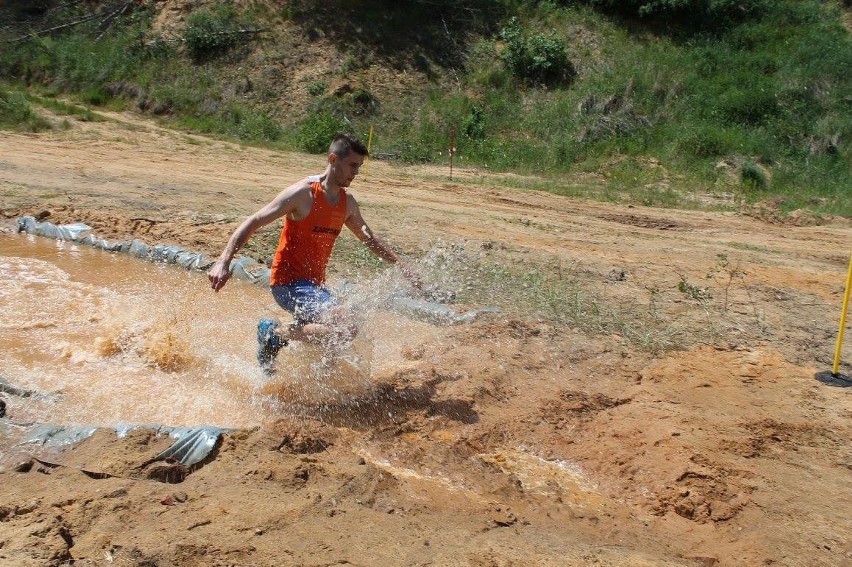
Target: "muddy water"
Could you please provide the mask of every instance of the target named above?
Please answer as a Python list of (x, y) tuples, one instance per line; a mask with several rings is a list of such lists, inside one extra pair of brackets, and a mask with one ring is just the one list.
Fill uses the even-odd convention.
[[(265, 288), (233, 280), (216, 295), (209, 289), (204, 274), (141, 261), (125, 255), (100, 251), (90, 247), (35, 236), (0, 234), (0, 379), (36, 394), (26, 398), (7, 395), (8, 417), (18, 421), (100, 426), (134, 423), (155, 423), (173, 426), (210, 424), (225, 427), (249, 427), (292, 411), (296, 402), (302, 410), (370, 390), (372, 373), (397, 363), (400, 347), (395, 338), (429, 334), (429, 327), (375, 312), (344, 361), (330, 363), (316, 350), (297, 344), (279, 354), (277, 375), (271, 379), (260, 372), (255, 361), (257, 319), (272, 316), (289, 322)], [(369, 330), (384, 329), (378, 335)]]

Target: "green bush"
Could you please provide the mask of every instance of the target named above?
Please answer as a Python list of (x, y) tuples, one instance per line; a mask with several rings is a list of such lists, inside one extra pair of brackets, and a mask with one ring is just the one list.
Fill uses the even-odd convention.
[(752, 89), (733, 89), (720, 97), (717, 104), (722, 118), (744, 125), (754, 125), (759, 124), (779, 113), (778, 101), (775, 92), (764, 86)]
[(751, 161), (744, 163), (741, 169), (741, 179), (744, 184), (753, 189), (763, 190), (769, 188), (769, 177), (765, 169), (756, 163)]
[(465, 136), (473, 140), (480, 140), (485, 138), (485, 111), (481, 106), (475, 105), (468, 116), (464, 120), (462, 129)]
[(187, 19), (184, 35), (184, 39), (188, 52), (194, 61), (201, 62), (218, 57), (234, 47), (247, 42), (249, 36), (238, 32), (239, 26), (236, 13), (227, 5), (219, 4), (214, 11), (210, 12), (205, 11), (193, 12)]
[(28, 102), (23, 94), (15, 92), (11, 93), (0, 90), (0, 121), (6, 125), (11, 125), (20, 123), (28, 119), (33, 114)]
[(650, 18), (666, 18), (668, 23), (704, 28), (722, 27), (747, 18), (756, 16), (763, 12), (772, 0), (584, 0), (587, 4), (630, 17)]
[(517, 18), (512, 18), (501, 32), (501, 37), (506, 42), (501, 57), (513, 75), (524, 81), (550, 86), (568, 84), (576, 75), (576, 70), (568, 57), (566, 44), (561, 38), (543, 34), (525, 35), (521, 29), (520, 24)]
[(7, 92), (0, 89), (0, 128), (9, 128), (30, 131), (38, 131), (50, 128), (50, 123), (38, 114), (33, 111), (25, 95), (19, 92)]
[(345, 123), (334, 114), (323, 110), (309, 114), (299, 125), (297, 136), (297, 144), (302, 150), (315, 154), (321, 154), (327, 151), (330, 143), (336, 134), (344, 129)]
[(223, 113), (221, 127), (224, 127), (228, 134), (241, 140), (253, 142), (274, 142), (280, 140), (283, 134), (283, 129), (265, 113), (247, 107), (238, 103), (234, 103)]
[(308, 93), (312, 96), (319, 96), (325, 93), (327, 89), (327, 83), (323, 81), (313, 81), (307, 85), (306, 89)]
[(378, 107), (378, 101), (374, 95), (366, 88), (356, 88), (351, 94), (348, 101), (349, 103), (349, 109), (356, 115), (370, 115), (374, 113)]
[(81, 99), (84, 103), (96, 106), (104, 106), (109, 101), (110, 97), (109, 93), (107, 93), (105, 89), (97, 87), (90, 87), (81, 94)]
[(689, 133), (677, 143), (679, 148), (684, 154), (697, 158), (710, 158), (722, 156), (733, 152), (735, 148), (732, 146), (730, 138), (722, 128), (717, 126), (703, 126)]

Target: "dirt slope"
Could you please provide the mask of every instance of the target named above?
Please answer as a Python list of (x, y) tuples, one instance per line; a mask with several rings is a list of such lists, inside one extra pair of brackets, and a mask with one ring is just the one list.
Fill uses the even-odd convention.
[[(407, 365), (375, 377), (376, 391), (356, 403), (279, 421), (228, 435), (213, 461), (174, 485), (147, 478), (136, 468), (169, 443), (142, 431), (121, 439), (104, 430), (76, 448), (30, 461), (23, 448), (0, 445), (0, 560), (7, 565), (513, 565), (740, 565), (831, 566), (852, 564), (852, 511), (850, 391), (814, 381), (814, 372), (830, 368), (852, 234), (850, 221), (837, 218), (813, 227), (772, 224), (734, 214), (619, 207), (500, 187), (494, 176), (463, 170), (450, 182), (446, 170), (372, 162), (353, 188), (372, 227), (406, 253), (419, 258), (437, 241), (471, 244), (495, 251), (508, 262), (562, 260), (602, 300), (656, 311), (681, 334), (686, 349), (653, 356), (619, 335), (594, 336), (513, 312), (447, 330), (441, 341), (418, 345), (406, 354)], [(85, 221), (102, 237), (135, 238), (217, 253), (240, 220), (300, 176), (322, 170), (323, 158), (239, 147), (173, 132), (122, 114), (102, 123), (77, 123), (68, 131), (34, 135), (5, 133), (0, 139), (0, 208), (7, 219), (48, 209), (53, 222)], [(277, 235), (272, 228), (258, 236), (249, 251), (262, 258)]]

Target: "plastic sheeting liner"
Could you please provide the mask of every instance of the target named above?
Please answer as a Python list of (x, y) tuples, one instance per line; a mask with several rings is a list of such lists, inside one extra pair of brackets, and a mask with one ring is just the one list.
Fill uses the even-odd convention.
[(223, 430), (215, 427), (201, 427), (199, 428), (175, 428), (169, 435), (177, 440), (173, 445), (155, 457), (155, 460), (165, 460), (172, 457), (183, 465), (191, 466), (203, 461), (218, 444)]
[[(172, 458), (188, 467), (204, 461), (218, 444), (222, 433), (233, 430), (210, 426), (186, 427), (170, 427), (152, 424), (146, 425), (120, 424), (114, 427), (117, 436), (124, 437), (129, 431), (140, 428), (153, 429), (157, 435), (167, 434), (176, 441), (170, 447), (153, 458), (151, 462)], [(11, 428), (27, 430), (20, 444), (36, 444), (49, 447), (60, 447), (80, 442), (92, 436), (98, 428), (89, 426), (64, 426), (40, 423), (18, 423), (5, 418), (0, 413), (0, 437), (9, 437), (6, 430)], [(48, 395), (18, 387), (0, 378), (0, 392), (22, 398), (37, 397), (44, 397)]]
[[(157, 434), (167, 434), (176, 440), (170, 447), (153, 458), (151, 462), (172, 458), (184, 465), (190, 467), (204, 461), (217, 446), (223, 433), (231, 430), (211, 426), (189, 427), (168, 427), (156, 425), (133, 425), (131, 426), (120, 426), (114, 430), (119, 437), (123, 437), (130, 429), (146, 428), (155, 430)], [(97, 427), (75, 426), (63, 426), (47, 424), (34, 424), (24, 425), (15, 423), (5, 419), (0, 419), (0, 429), (4, 426), (10, 427), (25, 428), (29, 430), (19, 445), (35, 444), (47, 447), (63, 447), (81, 442), (92, 436), (98, 429)]]

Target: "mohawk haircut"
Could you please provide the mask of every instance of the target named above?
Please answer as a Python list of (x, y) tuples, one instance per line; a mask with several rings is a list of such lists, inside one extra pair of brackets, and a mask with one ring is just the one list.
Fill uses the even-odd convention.
[(362, 142), (352, 135), (345, 133), (338, 133), (333, 140), (329, 148), (329, 153), (336, 154), (340, 158), (346, 158), (352, 151), (364, 157), (368, 157), (368, 149)]

